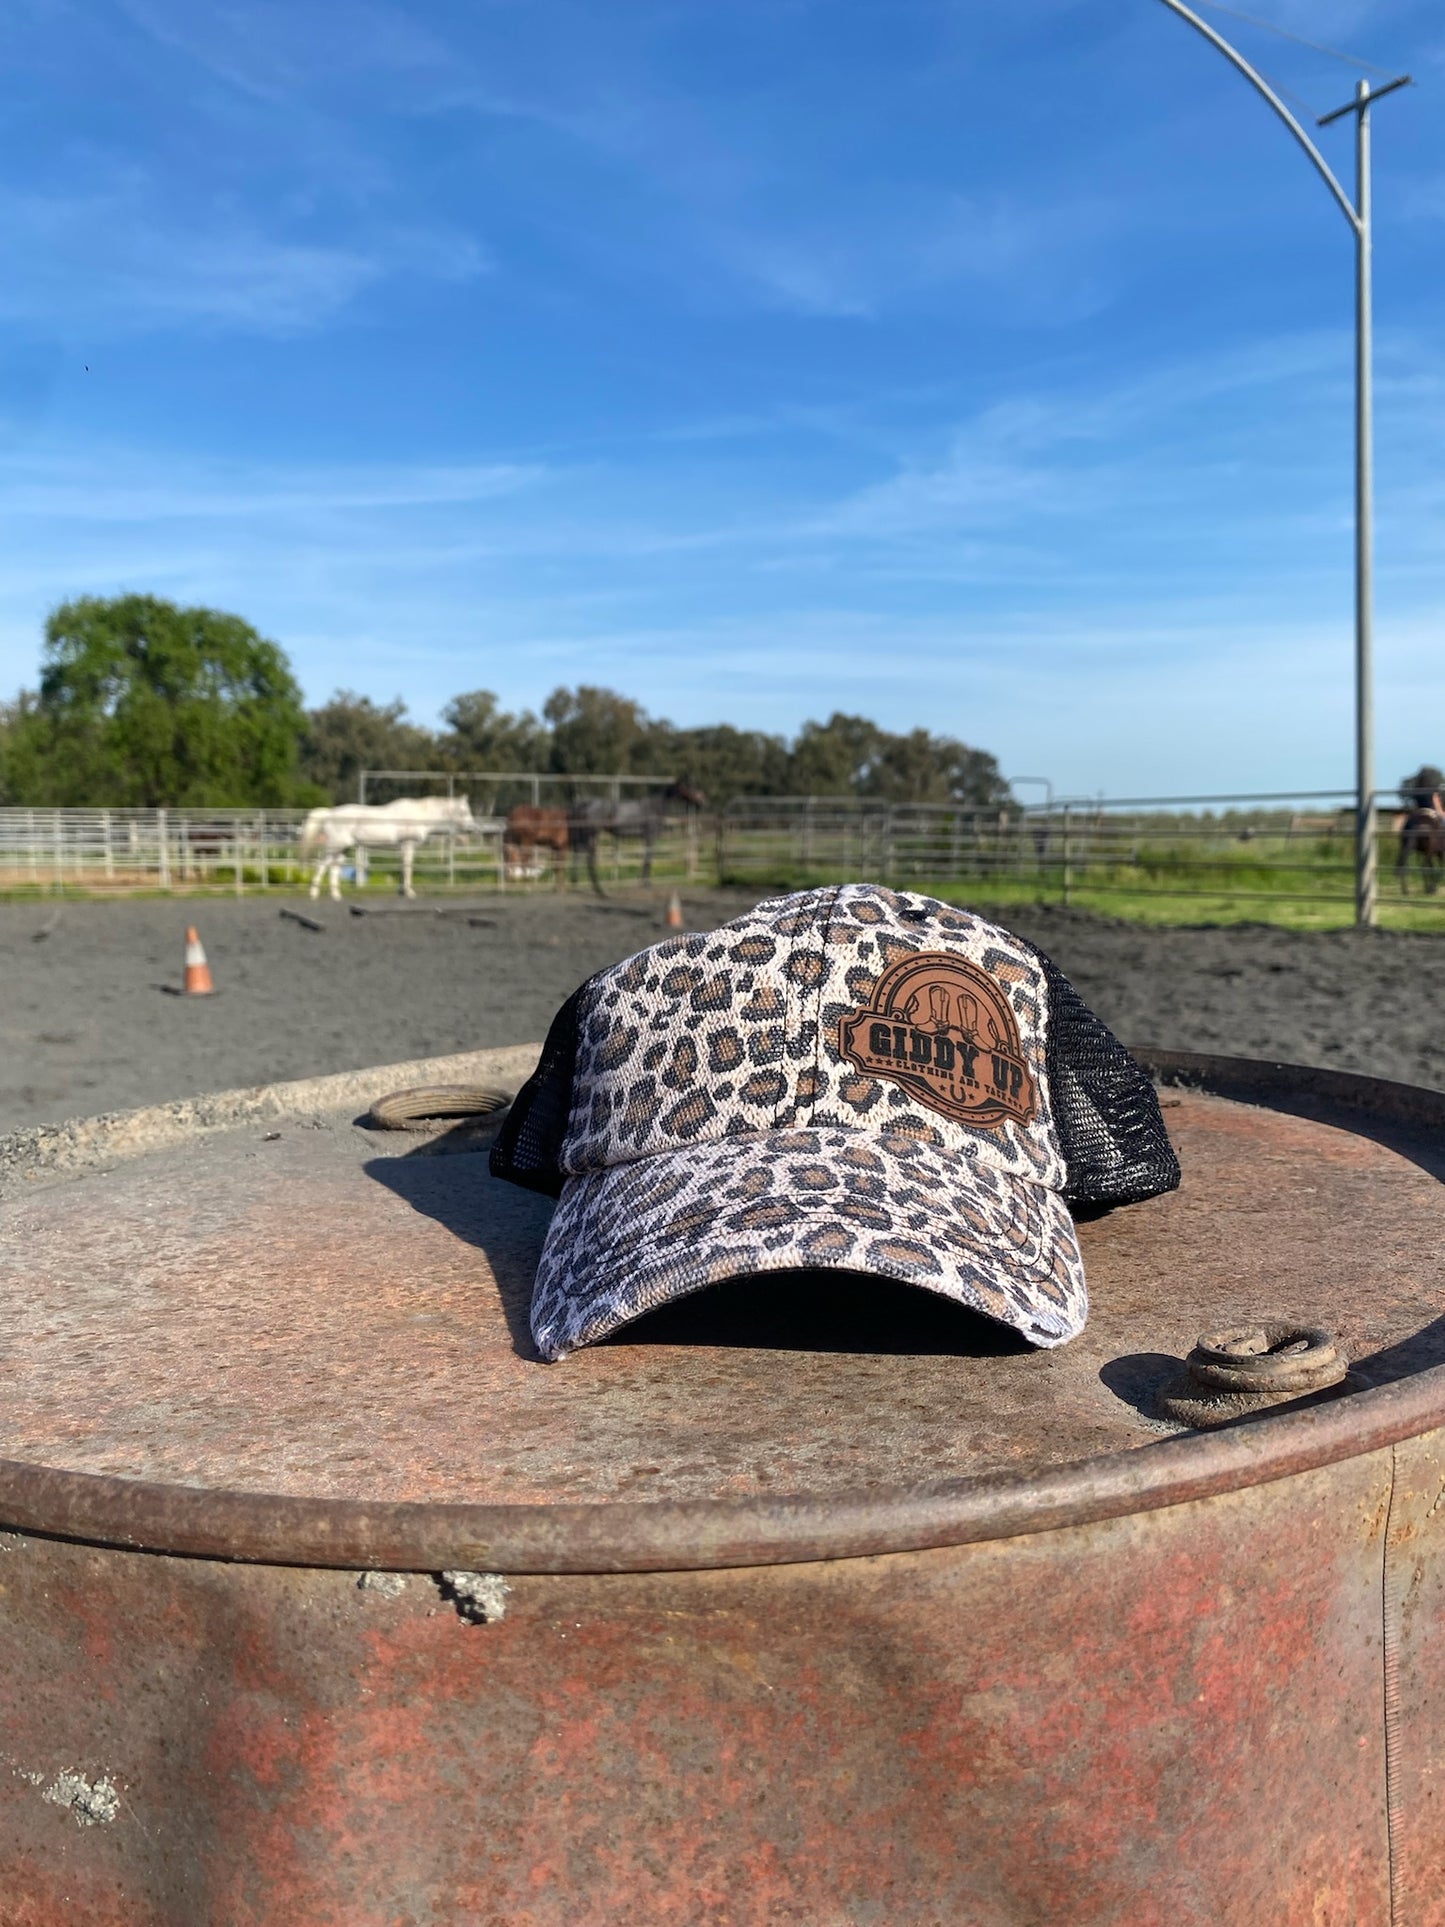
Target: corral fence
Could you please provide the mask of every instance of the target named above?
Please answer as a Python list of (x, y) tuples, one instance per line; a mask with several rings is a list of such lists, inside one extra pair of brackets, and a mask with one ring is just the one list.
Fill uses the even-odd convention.
[[(588, 775), (506, 771), (416, 771), (364, 769), (357, 776), (358, 802), (382, 805), (409, 794), (467, 798), (474, 815), (501, 833), (511, 810), (523, 805), (569, 814), (580, 803), (598, 801), (620, 804), (663, 794), (672, 786), (669, 777), (608, 774)], [(713, 839), (713, 818), (703, 819), (697, 812), (679, 808), (659, 820), (652, 842), (652, 874), (678, 881), (715, 880), (704, 856)], [(559, 863), (551, 850), (535, 847), (529, 851), (511, 850), (498, 876), (502, 886), (588, 880), (584, 865), (567, 859)], [(643, 841), (635, 836), (613, 837), (604, 831), (598, 838), (596, 854), (601, 881), (620, 884), (642, 880), (647, 854)]]
[[(0, 807), (0, 893), (20, 894), (230, 891), (240, 896), (250, 890), (295, 889), (309, 883), (320, 853), (298, 847), (306, 810), (37, 809)], [(482, 820), (475, 837), (432, 836), (417, 848), (414, 873), (418, 887), (494, 888), (503, 880), (502, 823)], [(396, 888), (401, 861), (396, 850), (372, 850), (347, 869), (346, 882)]]
[[(995, 900), (1023, 899), (1107, 908), (1156, 900), (1236, 909), (1285, 904), (1354, 913), (1354, 792), (1337, 791), (1068, 800), (989, 808), (879, 805), (836, 799), (742, 799), (730, 806), (717, 825), (718, 874), (722, 881), (782, 887), (858, 876), (921, 887), (963, 886)], [(1397, 792), (1378, 792), (1375, 799), (1376, 847), (1381, 903), (1445, 910), (1442, 872), (1418, 864), (1400, 867), (1402, 800)]]
[[(663, 817), (653, 848), (653, 878), (661, 886), (720, 882), (766, 891), (851, 879), (870, 879), (990, 901), (1052, 901), (1126, 914), (1154, 899), (1187, 915), (1227, 911), (1269, 917), (1275, 905), (1348, 923), (1353, 909), (1353, 795), (1343, 791), (1068, 801), (994, 808), (884, 805), (838, 798), (741, 799), (714, 816), (679, 810)], [(294, 890), (309, 883), (317, 857), (298, 848), (304, 810), (28, 809), (0, 807), (0, 892), (16, 894)], [(371, 800), (390, 800), (374, 778), (412, 785), (398, 794), (465, 794), (477, 821), (476, 833), (434, 835), (417, 848), (415, 874), (420, 891), (549, 889), (588, 882), (546, 851), (504, 853), (505, 814), (519, 800), (564, 809), (586, 795), (622, 799), (666, 787), (656, 779), (451, 773), (422, 783), (418, 772), (367, 772)], [(1397, 867), (1401, 798), (1385, 791), (1375, 799), (1381, 909), (1431, 923), (1445, 911), (1442, 871)], [(603, 887), (636, 883), (643, 873), (644, 842), (602, 835), (597, 853)], [(399, 853), (373, 850), (343, 876), (346, 890), (397, 888)]]
[[(362, 769), (357, 778), (358, 802), (382, 805), (410, 794), (467, 798), (474, 815), (502, 835), (510, 811), (522, 805), (565, 813), (584, 801), (624, 802), (664, 793), (671, 785), (667, 777), (599, 774), (587, 775), (505, 771), (418, 771)], [(653, 844), (653, 874), (694, 882), (703, 877), (703, 826), (697, 812), (680, 811), (660, 822)], [(499, 859), (499, 887), (588, 881), (584, 864), (569, 857), (560, 860), (549, 848), (505, 851)], [(644, 843), (635, 838), (615, 838), (603, 833), (598, 840), (596, 855), (601, 881), (615, 885), (641, 880), (646, 867)]]
[[(309, 885), (321, 852), (299, 847), (306, 809), (109, 809), (0, 807), (0, 893), (234, 892)], [(507, 812), (523, 802), (566, 811), (585, 798), (618, 802), (667, 789), (667, 779), (620, 776), (562, 777), (524, 772), (367, 771), (358, 781), (363, 801), (380, 805), (407, 797), (466, 797), (476, 823), (470, 832), (436, 831), (416, 847), (414, 878), (417, 889), (506, 889), (568, 883), (573, 865), (542, 849), (507, 854), (504, 845)], [(655, 874), (685, 881), (712, 880), (713, 837), (693, 811), (664, 819), (653, 845)], [(400, 879), (400, 855), (396, 849), (359, 850), (343, 871), (344, 888), (396, 889)], [(646, 854), (641, 838), (599, 838), (598, 867), (603, 886), (640, 880)]]

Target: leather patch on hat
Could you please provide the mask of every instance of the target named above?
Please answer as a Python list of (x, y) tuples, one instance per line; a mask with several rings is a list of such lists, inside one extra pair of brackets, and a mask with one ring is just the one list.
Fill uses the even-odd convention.
[(989, 1129), (1009, 1120), (1026, 1124), (1039, 1110), (1036, 1086), (1022, 1051), (1016, 1017), (999, 985), (979, 967), (952, 953), (920, 952), (894, 962), (879, 977), (867, 1007), (847, 1012), (839, 1019), (839, 1054), (860, 1069), (899, 1085), (920, 1104), (962, 1124)]

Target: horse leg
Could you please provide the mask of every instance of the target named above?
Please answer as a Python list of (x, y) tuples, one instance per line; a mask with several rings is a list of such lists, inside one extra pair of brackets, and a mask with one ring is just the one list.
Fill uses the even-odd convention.
[(416, 897), (412, 879), (416, 843), (411, 840), (403, 840), (400, 845), (402, 874), (401, 879), (401, 895), (408, 899)]
[(328, 858), (329, 880), (329, 894), (332, 899), (341, 901), (340, 876), (344, 851), (337, 851)]
[(600, 837), (597, 827), (587, 823), (576, 831), (573, 843), (574, 857), (572, 880), (576, 881), (576, 854), (584, 856), (591, 887), (597, 896), (606, 897), (598, 873), (597, 853)]
[(329, 865), (331, 860), (329, 855), (324, 849), (315, 869), (308, 893), (309, 897), (314, 900), (319, 896), (322, 877)]

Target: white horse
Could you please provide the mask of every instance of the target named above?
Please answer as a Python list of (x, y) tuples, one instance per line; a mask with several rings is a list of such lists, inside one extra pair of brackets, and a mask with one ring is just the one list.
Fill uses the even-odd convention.
[(312, 899), (318, 897), (323, 874), (330, 869), (330, 897), (339, 900), (342, 859), (348, 851), (400, 847), (402, 862), (401, 895), (415, 897), (412, 881), (416, 846), (436, 833), (475, 833), (479, 827), (465, 798), (402, 798), (385, 805), (351, 805), (313, 809), (307, 816), (298, 841), (302, 850), (320, 847), (321, 855), (308, 892)]

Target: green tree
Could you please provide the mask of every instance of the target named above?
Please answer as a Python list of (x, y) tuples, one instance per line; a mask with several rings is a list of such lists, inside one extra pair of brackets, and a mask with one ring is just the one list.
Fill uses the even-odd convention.
[(955, 803), (981, 808), (998, 807), (1008, 800), (1009, 791), (993, 755), (972, 749), (955, 738), (933, 735), (920, 727), (906, 734), (882, 733), (861, 785), (860, 794), (898, 803)]
[(616, 774), (669, 774), (671, 740), (676, 733), (668, 722), (651, 719), (639, 703), (610, 689), (583, 685), (574, 690), (559, 688), (548, 697), (542, 712), (551, 729), (551, 769), (571, 775)]
[(304, 717), (298, 688), (284, 653), (238, 616), (204, 608), (182, 608), (154, 596), (81, 597), (58, 606), (47, 621), (40, 688), (32, 706), (22, 702), (6, 729), (4, 783), (17, 802), (41, 805), (148, 806), (284, 805), (304, 794), (297, 771)]
[(547, 729), (529, 709), (515, 714), (501, 709), (495, 693), (480, 689), (451, 699), (442, 713), (449, 730), (440, 745), (444, 759), (455, 769), (478, 771), (543, 771), (549, 768), (551, 741)]
[(787, 777), (789, 794), (817, 796), (850, 795), (894, 803), (957, 803), (982, 809), (1006, 803), (1009, 793), (994, 757), (948, 736), (936, 736), (920, 727), (904, 734), (886, 731), (869, 719), (835, 712), (826, 723), (805, 722), (791, 750)]
[(0, 703), (0, 805), (20, 803), (24, 800), (17, 790), (12, 770), (11, 746), (24, 735), (20, 728), (36, 708), (35, 692), (22, 689), (14, 700)]
[(435, 734), (408, 719), (406, 705), (400, 697), (383, 706), (353, 691), (340, 689), (325, 703), (307, 713), (301, 758), (302, 773), (334, 802), (354, 802), (357, 798), (357, 778), (362, 769), (435, 770), (442, 764), (442, 749)]
[(704, 792), (714, 806), (720, 807), (735, 797), (746, 795), (774, 796), (787, 793), (790, 754), (785, 739), (759, 731), (746, 731), (724, 724), (675, 731), (669, 749), (672, 759), (668, 774), (684, 778)]
[(835, 712), (825, 724), (807, 720), (802, 726), (789, 756), (787, 793), (796, 795), (837, 796), (862, 794), (885, 732), (869, 719)]

